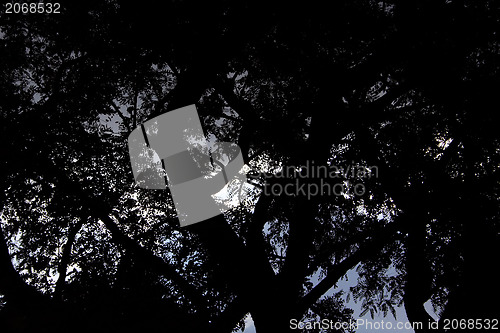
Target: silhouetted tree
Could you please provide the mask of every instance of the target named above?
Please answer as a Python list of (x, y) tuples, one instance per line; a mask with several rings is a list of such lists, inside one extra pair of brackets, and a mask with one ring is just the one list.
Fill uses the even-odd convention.
[[(359, 281), (347, 294), (362, 303), (364, 312), (388, 314), (403, 303), (410, 321), (427, 323), (430, 318), (423, 305), (429, 299), (443, 319), (498, 319), (500, 296), (495, 262), (499, 249), (499, 99), (499, 4), (495, 1), (347, 1), (307, 4), (255, 1), (186, 2), (124, 2), (108, 1), (61, 2), (61, 14), (0, 14), (1, 219), (0, 260), (0, 331), (5, 332), (61, 332), (69, 329), (95, 331), (230, 332), (242, 327), (244, 316), (250, 312), (258, 332), (287, 332), (290, 319), (348, 321), (352, 315), (341, 293), (327, 294), (351, 268), (358, 267)], [(143, 122), (162, 113), (196, 102), (207, 137), (240, 144), (248, 168), (253, 170), (245, 204), (231, 212), (186, 228), (179, 229), (169, 191), (139, 189), (134, 183), (127, 148), (127, 135)], [(287, 196), (261, 190), (296, 181), (276, 174), (281, 170), (308, 164), (320, 167), (353, 166), (368, 173), (330, 179), (330, 186), (363, 184), (363, 195)], [(305, 185), (318, 184), (315, 178), (301, 178)]]

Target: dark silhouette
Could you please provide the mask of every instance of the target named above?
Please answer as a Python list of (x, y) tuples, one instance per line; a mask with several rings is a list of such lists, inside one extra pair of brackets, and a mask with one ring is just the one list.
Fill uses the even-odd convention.
[[(156, 2), (149, 0), (136, 2), (106, 1), (62, 2), (60, 14), (0, 14), (0, 171), (1, 231), (0, 248), (0, 332), (229, 332), (242, 327), (245, 315), (251, 313), (258, 333), (290, 331), (290, 319), (346, 321), (353, 317), (341, 294), (324, 295), (351, 269), (358, 265), (359, 281), (348, 293), (369, 313), (391, 314), (403, 303), (409, 320), (426, 323), (431, 318), (422, 305), (429, 299), (440, 315), (440, 328), (449, 319), (473, 319), (475, 324), (459, 331), (481, 331), (476, 319), (498, 319), (499, 190), (500, 143), (498, 134), (499, 114), (499, 3), (495, 1), (422, 0), (414, 1), (342, 1), (332, 4), (254, 1)], [(207, 137), (240, 145), (246, 164), (254, 171), (248, 204), (232, 212), (180, 229), (168, 190), (144, 190), (135, 186), (126, 143), (129, 133), (150, 118), (195, 102)], [(259, 196), (257, 188), (277, 189), (296, 182), (294, 177), (277, 177), (276, 171), (302, 165), (345, 168), (353, 166), (368, 173), (326, 178), (328, 185), (363, 186), (363, 193), (344, 195), (287, 196), (271, 191)], [(297, 177), (307, 186), (323, 184), (317, 177), (301, 177)]]

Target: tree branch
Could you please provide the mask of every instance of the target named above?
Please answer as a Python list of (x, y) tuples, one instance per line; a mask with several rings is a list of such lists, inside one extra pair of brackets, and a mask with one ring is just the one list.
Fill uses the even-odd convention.
[(300, 300), (297, 309), (296, 314), (301, 315), (310, 307), (320, 299), (337, 281), (362, 260), (375, 255), (388, 243), (393, 240), (394, 234), (402, 228), (402, 224), (397, 222), (391, 223), (377, 234), (374, 234), (371, 238), (361, 245), (359, 249), (350, 256), (339, 263), (332, 266), (328, 269), (327, 276), (320, 282), (306, 295)]
[(205, 300), (196, 288), (190, 284), (177, 272), (175, 268), (160, 258), (138, 244), (132, 239), (121, 232), (119, 228), (109, 215), (113, 211), (105, 203), (82, 190), (79, 184), (69, 179), (64, 172), (59, 172), (53, 161), (45, 160), (46, 167), (44, 170), (47, 174), (53, 177), (53, 181), (69, 194), (74, 195), (77, 199), (82, 207), (87, 213), (89, 217), (93, 217), (101, 220), (110, 232), (114, 240), (120, 245), (137, 256), (139, 263), (149, 265), (148, 269), (160, 274), (174, 282), (186, 295), (189, 298), (197, 304), (206, 304)]
[(76, 224), (70, 228), (67, 238), (67, 241), (64, 247), (60, 263), (58, 269), (59, 276), (56, 282), (54, 294), (54, 298), (58, 299), (61, 298), (63, 290), (65, 285), (65, 281), (67, 276), (67, 267), (70, 261), (73, 243), (78, 232), (81, 228), (86, 218), (82, 216)]

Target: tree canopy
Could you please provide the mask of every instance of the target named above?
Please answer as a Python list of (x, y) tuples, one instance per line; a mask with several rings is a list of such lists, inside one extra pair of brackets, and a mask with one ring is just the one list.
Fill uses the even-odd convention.
[[(0, 115), (1, 119), (0, 200), (0, 331), (5, 332), (62, 332), (70, 328), (88, 331), (232, 332), (243, 327), (245, 315), (251, 314), (258, 333), (288, 331), (290, 319), (348, 321), (353, 311), (345, 306), (345, 294), (328, 292), (355, 266), (360, 279), (346, 294), (360, 303), (365, 313), (390, 315), (403, 303), (409, 321), (427, 323), (430, 317), (422, 305), (430, 300), (441, 319), (498, 319), (500, 295), (496, 267), (500, 241), (500, 214), (499, 65), (499, 2), (452, 0), (378, 1), (367, 0), (302, 3), (251, 1), (165, 2), (91, 1), (61, 2), (61, 14), (6, 14), (4, 8), (0, 18)], [(180, 229), (169, 190), (143, 190), (134, 183), (127, 144), (128, 134), (148, 119), (189, 104), (197, 105), (207, 139), (238, 143), (249, 171), (245, 203), (232, 211), (189, 227)], [(306, 189), (339, 184), (348, 189), (358, 186), (364, 191), (319, 195), (287, 195), (275, 190), (299, 180)], [(308, 168), (339, 171), (326, 180), (304, 175)], [(294, 170), (294, 177), (282, 177), (283, 170)]]

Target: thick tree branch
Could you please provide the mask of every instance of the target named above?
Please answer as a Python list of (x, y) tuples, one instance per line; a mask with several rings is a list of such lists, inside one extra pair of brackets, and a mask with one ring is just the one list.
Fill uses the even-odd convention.
[[(201, 296), (200, 292), (183, 277), (170, 265), (140, 245), (132, 239), (121, 232), (117, 224), (113, 220), (112, 218), (105, 213), (97, 210), (96, 217), (102, 221), (110, 232), (113, 238), (117, 244), (137, 257), (137, 261), (143, 265), (149, 270), (157, 273), (169, 279), (179, 287), (185, 295), (197, 304), (201, 305), (206, 303), (205, 299)], [(96, 212), (95, 207), (92, 211)]]
[(296, 205), (300, 209), (295, 209), (289, 217), (289, 238), (286, 256), (282, 270), (279, 275), (280, 284), (284, 295), (281, 297), (288, 297), (291, 301), (296, 299), (300, 296), (306, 276), (306, 272), (309, 262), (309, 257), (314, 245), (313, 241), (314, 227), (312, 219), (313, 213), (315, 206), (308, 198), (302, 198), (298, 199), (300, 203)]
[(394, 236), (401, 228), (403, 224), (396, 222), (390, 224), (378, 233), (371, 236), (372, 237), (363, 244), (360, 245), (360, 248), (351, 255), (339, 263), (334, 265), (329, 268), (326, 277), (322, 280), (306, 295), (301, 299), (296, 311), (297, 315), (302, 315), (305, 311), (322, 297), (329, 289), (333, 287), (338, 280), (361, 261), (376, 255), (385, 245), (394, 240)]
[(75, 225), (71, 226), (67, 237), (67, 241), (64, 246), (62, 255), (61, 260), (59, 264), (58, 269), (59, 276), (56, 282), (54, 294), (54, 298), (59, 299), (62, 295), (67, 275), (67, 268), (69, 264), (71, 256), (71, 253), (74, 241), (77, 234), (87, 217), (85, 216), (81, 216)]
[[(433, 319), (426, 311), (423, 304), (430, 298), (431, 294), (432, 273), (425, 257), (426, 221), (422, 215), (417, 210), (405, 213), (408, 220), (408, 236), (406, 239), (406, 246), (407, 250), (406, 257), (406, 282), (404, 288), (404, 294), (403, 299), (407, 316), (410, 322), (415, 323), (421, 322), (425, 323)], [(435, 331), (427, 329), (424, 324), (424, 329), (418, 331), (425, 332)]]
[(267, 221), (267, 212), (273, 198), (269, 196), (261, 196), (255, 207), (254, 213), (251, 218), (251, 222), (248, 227), (246, 235), (248, 252), (250, 257), (253, 259), (253, 263), (258, 270), (270, 281), (274, 278), (275, 275), (270, 264), (268, 256), (266, 252), (266, 247), (267, 245), (263, 237), (263, 230), (264, 226)]
[(198, 304), (206, 304), (199, 291), (185, 280), (174, 268), (166, 262), (138, 244), (132, 239), (121, 232), (119, 228), (110, 216), (112, 209), (104, 202), (93, 197), (80, 188), (80, 185), (68, 178), (64, 172), (58, 172), (58, 168), (49, 159), (46, 163), (45, 173), (53, 177), (54, 182), (64, 191), (69, 195), (75, 196), (86, 213), (90, 217), (100, 219), (105, 225), (111, 233), (114, 240), (120, 245), (137, 256), (139, 262), (143, 264), (148, 265), (148, 269), (160, 274), (174, 282), (186, 295), (189, 298)]

